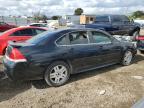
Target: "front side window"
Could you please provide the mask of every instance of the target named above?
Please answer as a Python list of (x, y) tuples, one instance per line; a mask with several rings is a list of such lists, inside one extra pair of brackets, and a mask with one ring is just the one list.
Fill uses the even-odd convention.
[(92, 36), (92, 43), (103, 44), (110, 44), (111, 42), (111, 38), (105, 34), (98, 32), (93, 31), (91, 32)]
[(87, 32), (85, 31), (79, 31), (77, 32), (73, 32), (63, 36), (62, 38), (58, 39), (58, 41), (56, 43), (59, 45), (68, 45), (81, 44), (88, 44)]

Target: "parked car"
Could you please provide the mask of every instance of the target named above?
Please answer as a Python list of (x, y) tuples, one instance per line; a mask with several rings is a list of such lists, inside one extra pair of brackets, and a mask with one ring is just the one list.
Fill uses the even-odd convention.
[(138, 51), (139, 49), (141, 53), (144, 53), (144, 36), (138, 36), (136, 40), (137, 40), (137, 45)]
[(66, 83), (68, 80), (71, 74), (73, 74), (90, 70), (104, 67), (118, 63), (120, 63), (123, 65), (130, 65), (134, 56), (136, 53), (136, 49), (132, 43), (119, 41), (115, 38), (107, 33), (103, 31), (91, 29), (65, 29), (63, 30), (57, 30), (52, 32), (48, 31), (38, 35), (25, 42), (21, 43), (15, 43), (11, 42), (7, 49), (6, 54), (3, 60), (4, 65), (6, 74), (12, 79), (15, 80), (35, 80), (42, 79), (44, 78), (48, 85), (53, 86), (60, 86)]
[(20, 41), (24, 41), (29, 39), (34, 36), (47, 30), (48, 29), (37, 27), (23, 27), (25, 26), (21, 27), (15, 28), (9, 30), (5, 32), (0, 35), (0, 55), (4, 55), (8, 44), (8, 41), (13, 41), (15, 42)]
[(4, 22), (0, 22), (0, 32), (3, 32), (10, 29), (17, 27), (16, 25), (11, 25)]
[(33, 23), (28, 26), (42, 27), (48, 27), (48, 24), (46, 23)]
[(135, 36), (133, 37), (139, 36), (140, 28), (140, 24), (136, 23), (132, 20), (132, 22), (127, 16), (123, 15), (98, 15), (97, 14), (96, 19), (92, 24), (78, 25), (74, 26), (77, 27), (77, 26), (80, 27), (80, 26), (84, 28), (90, 28), (104, 30), (108, 32), (113, 35), (124, 35)]

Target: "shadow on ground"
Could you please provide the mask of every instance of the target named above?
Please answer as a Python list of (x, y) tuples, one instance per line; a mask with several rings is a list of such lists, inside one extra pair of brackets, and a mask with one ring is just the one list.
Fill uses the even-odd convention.
[(1, 80), (0, 83), (0, 102), (7, 100), (8, 100), (13, 97), (20, 93), (21, 93), (31, 88), (31, 83), (29, 82), (13, 82), (8, 79), (3, 79), (5, 80)]
[[(50, 87), (48, 86), (47, 85), (44, 80), (38, 81), (21, 82), (13, 82), (8, 79), (3, 79), (5, 80), (0, 80), (0, 102), (11, 99), (12, 97), (16, 96), (16, 95), (26, 91), (32, 87), (32, 84), (35, 88), (40, 89), (44, 89)], [(76, 74), (71, 76), (69, 82), (67, 83), (71, 83), (78, 80), (87, 78), (98, 75), (98, 74), (105, 73), (110, 71), (121, 67), (121, 65), (114, 65), (106, 68), (100, 69), (99, 69), (91, 71), (90, 71), (83, 73)], [(144, 60), (144, 56), (140, 55), (137, 55), (135, 58), (135, 59), (133, 63), (136, 64), (141, 61)]]

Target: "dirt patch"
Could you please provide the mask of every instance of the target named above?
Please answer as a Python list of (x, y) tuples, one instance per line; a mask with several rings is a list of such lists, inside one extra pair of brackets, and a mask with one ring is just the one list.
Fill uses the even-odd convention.
[[(102, 69), (91, 71), (84, 73), (73, 75), (71, 76), (70, 80), (66, 85), (59, 87), (56, 88), (47, 86), (44, 81), (22, 82), (13, 82), (7, 79), (3, 80), (0, 81), (0, 108), (129, 108), (136, 102), (144, 96), (144, 79), (142, 79), (143, 76), (144, 78), (144, 56), (139, 54), (140, 55), (137, 55), (133, 64), (129, 66), (123, 67), (120, 65), (116, 65), (112, 66)], [(141, 76), (141, 80), (136, 78), (131, 76)], [(101, 95), (101, 91), (106, 91), (102, 94)]]

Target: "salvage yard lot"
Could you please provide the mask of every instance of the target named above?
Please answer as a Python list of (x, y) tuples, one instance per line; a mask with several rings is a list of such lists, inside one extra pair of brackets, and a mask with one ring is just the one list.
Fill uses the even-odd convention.
[[(102, 69), (95, 70), (84, 73), (73, 75), (72, 76), (67, 84), (63, 86), (55, 88), (46, 86), (46, 84), (42, 81), (15, 82), (15, 83), (7, 79), (3, 80), (0, 80), (0, 108), (129, 108), (136, 102), (144, 96), (144, 55), (140, 54), (138, 54), (135, 58), (135, 59), (132, 65), (124, 67), (120, 65), (116, 65), (112, 66)], [(1, 66), (1, 71), (3, 71), (2, 67), (2, 63)], [(144, 33), (143, 31), (140, 33)]]

